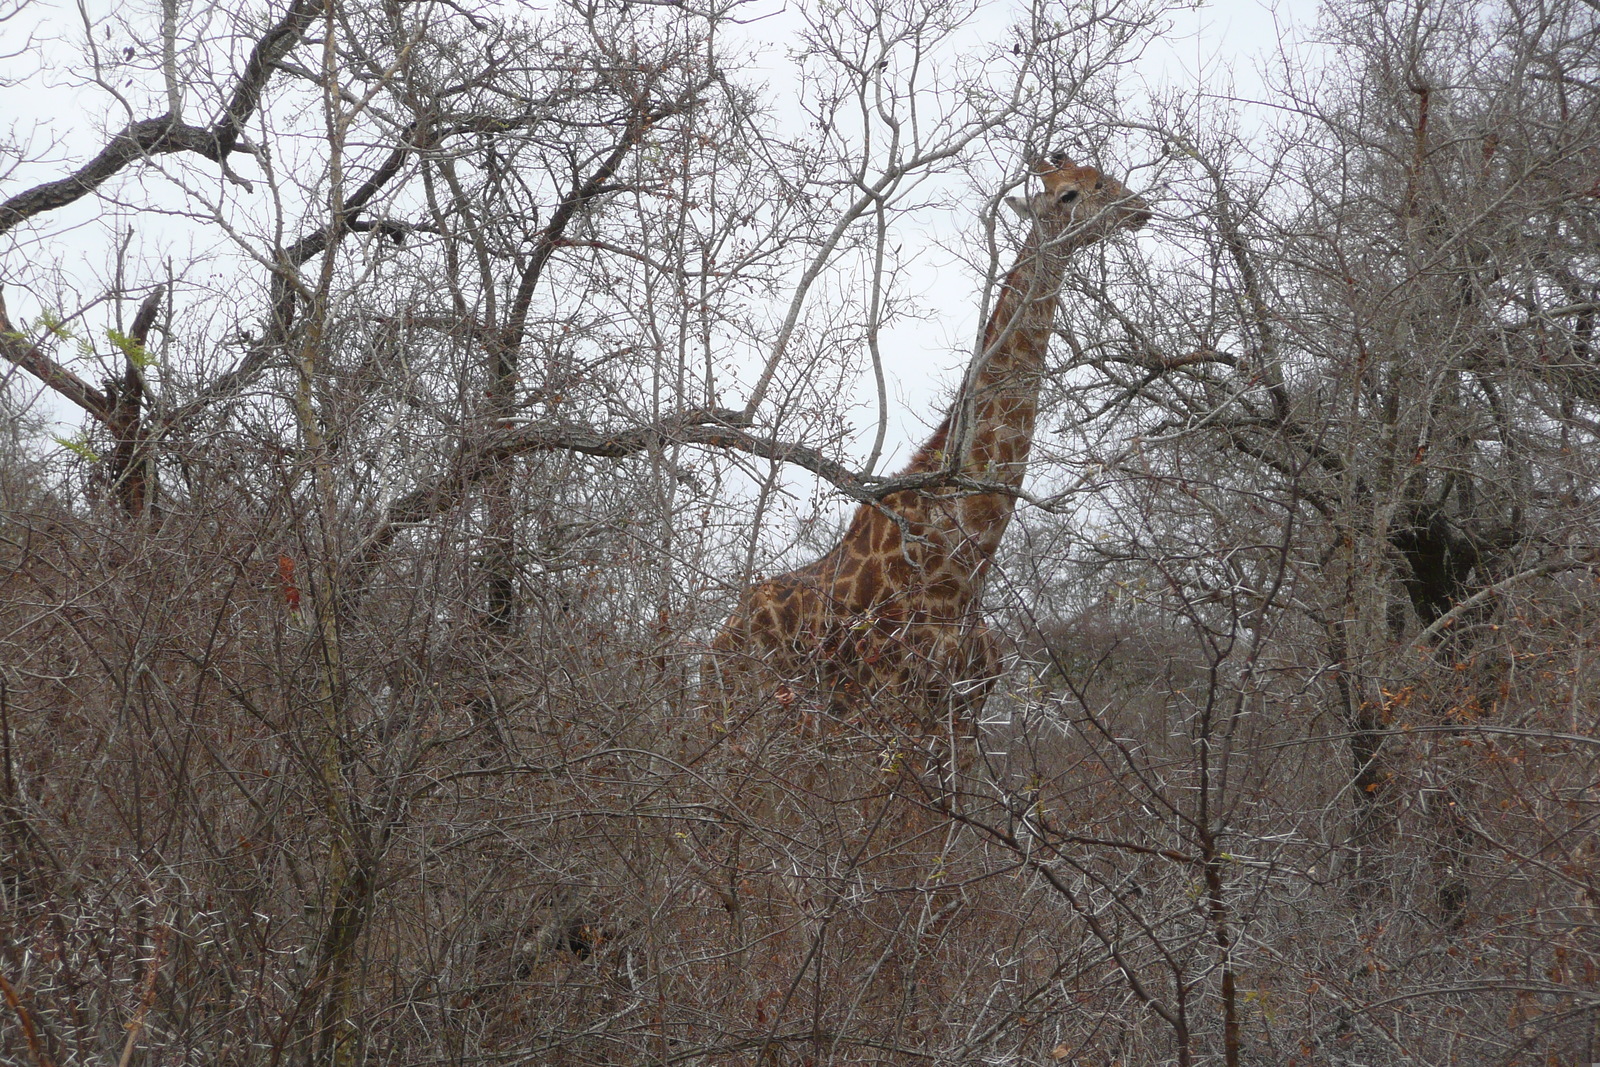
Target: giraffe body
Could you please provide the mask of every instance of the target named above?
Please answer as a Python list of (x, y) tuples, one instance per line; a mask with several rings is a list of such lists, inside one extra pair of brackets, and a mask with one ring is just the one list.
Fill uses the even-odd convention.
[(1035, 166), (1046, 190), (1027, 201), (1007, 201), (1034, 224), (1015, 266), (1010, 270), (953, 408), (903, 473), (949, 471), (997, 488), (980, 492), (951, 487), (901, 491), (859, 507), (839, 544), (815, 562), (750, 586), (713, 644), (704, 675), (711, 712), (731, 721), (758, 713), (762, 706), (821, 708), (874, 733), (888, 727), (918, 735), (972, 721), (994, 684), (1000, 660), (980, 610), (984, 581), (1014, 508), (1032, 444), (1042, 375), (1066, 260), (1071, 251), (1148, 221), (1150, 208), (1118, 182), (1058, 155)]

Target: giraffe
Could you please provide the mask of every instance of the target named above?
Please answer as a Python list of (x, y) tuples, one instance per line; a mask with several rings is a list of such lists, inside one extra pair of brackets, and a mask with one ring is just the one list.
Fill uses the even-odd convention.
[(1147, 223), (1150, 206), (1111, 177), (1057, 153), (1032, 165), (1045, 190), (1026, 200), (1009, 196), (1006, 203), (1031, 223), (1030, 231), (1005, 281), (952, 408), (905, 469), (907, 475), (951, 472), (984, 483), (985, 491), (948, 487), (900, 491), (859, 507), (840, 542), (819, 560), (750, 586), (714, 641), (702, 674), (708, 713), (724, 729), (773, 705), (810, 718), (807, 708), (821, 705), (836, 725), (876, 733), (888, 728), (920, 737), (970, 730), (998, 675), (998, 651), (980, 612), (983, 584), (1014, 508), (1031, 448), (1044, 364), (1068, 256), (1075, 250)]

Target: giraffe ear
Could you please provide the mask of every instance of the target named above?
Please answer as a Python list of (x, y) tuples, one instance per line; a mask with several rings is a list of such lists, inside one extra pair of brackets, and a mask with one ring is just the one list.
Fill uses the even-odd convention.
[(1007, 196), (1004, 201), (1007, 206), (1018, 215), (1025, 218), (1031, 217), (1033, 213), (1030, 202), (1023, 198), (1015, 196)]

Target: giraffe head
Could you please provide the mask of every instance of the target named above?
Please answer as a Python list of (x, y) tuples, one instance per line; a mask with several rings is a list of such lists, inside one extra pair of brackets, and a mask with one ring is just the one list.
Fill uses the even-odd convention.
[(1043, 180), (1046, 190), (1029, 198), (1008, 197), (1007, 204), (1024, 217), (1033, 219), (1048, 242), (1064, 238), (1076, 243), (1083, 243), (1105, 237), (1120, 229), (1135, 230), (1146, 224), (1153, 215), (1150, 206), (1118, 181), (1091, 167), (1077, 165), (1062, 152), (1034, 163), (1033, 169)]

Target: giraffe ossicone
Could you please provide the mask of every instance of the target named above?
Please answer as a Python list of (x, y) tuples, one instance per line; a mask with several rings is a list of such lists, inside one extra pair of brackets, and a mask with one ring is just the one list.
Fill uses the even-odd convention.
[(1032, 225), (998, 297), (960, 391), (943, 421), (912, 459), (904, 474), (949, 471), (996, 488), (980, 492), (951, 487), (901, 491), (859, 507), (840, 542), (819, 560), (748, 587), (712, 645), (703, 669), (703, 698), (714, 723), (726, 728), (774, 712), (798, 716), (819, 707), (839, 724), (877, 733), (906, 731), (916, 736), (952, 729), (970, 729), (999, 674), (999, 655), (982, 615), (983, 586), (1022, 483), (1034, 435), (1041, 382), (1067, 259), (1074, 250), (1146, 224), (1151, 207), (1114, 179), (1057, 153), (1032, 165), (1045, 189), (1029, 198), (1006, 201)]

